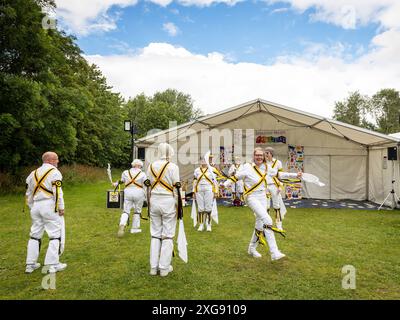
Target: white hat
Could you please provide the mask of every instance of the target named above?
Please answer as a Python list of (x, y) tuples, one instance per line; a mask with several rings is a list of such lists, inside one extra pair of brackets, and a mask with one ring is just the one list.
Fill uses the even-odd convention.
[(160, 143), (158, 147), (158, 152), (160, 159), (169, 159), (173, 157), (174, 155), (174, 151), (172, 147), (167, 143)]
[(265, 152), (270, 152), (273, 156), (274, 152), (274, 149), (271, 147), (266, 147), (265, 150)]
[(143, 162), (139, 159), (134, 159), (132, 163), (131, 162), (132, 167), (137, 166), (135, 165), (140, 165), (138, 166), (143, 167)]

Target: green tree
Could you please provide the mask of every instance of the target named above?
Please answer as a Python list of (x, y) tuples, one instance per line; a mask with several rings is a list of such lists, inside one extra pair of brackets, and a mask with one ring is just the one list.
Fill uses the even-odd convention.
[(343, 101), (335, 102), (334, 113), (334, 119), (340, 121), (357, 126), (366, 127), (364, 128), (373, 129), (374, 125), (367, 120), (369, 112), (368, 97), (362, 95), (357, 91), (350, 93), (348, 98)]
[(169, 121), (176, 121), (178, 125), (195, 119), (201, 116), (201, 110), (194, 107), (193, 102), (190, 96), (172, 89), (168, 89), (164, 91), (155, 93), (152, 97), (148, 97), (142, 93), (127, 102), (126, 107), (128, 118), (132, 119), (137, 129), (137, 137), (142, 137), (146, 135), (149, 130), (156, 129), (169, 129)]
[(379, 91), (374, 95), (370, 101), (370, 108), (375, 117), (378, 128), (378, 131), (386, 134), (398, 132), (400, 131), (400, 98), (398, 90), (388, 88), (390, 89), (383, 89)]
[(77, 162), (104, 166), (107, 162), (122, 163), (130, 156), (126, 150), (129, 144), (124, 142), (126, 135), (123, 131), (122, 124), (125, 113), (119, 94), (112, 93), (100, 71), (94, 65), (90, 66), (82, 56), (81, 50), (75, 43), (75, 39), (56, 29), (43, 29), (42, 22), (44, 17), (41, 6), (54, 8), (54, 2), (50, 0), (3, 0), (0, 5), (0, 26), (2, 31), (0, 37), (0, 127), (2, 134), (0, 141), (0, 170), (15, 171), (20, 167), (40, 162), (40, 156), (44, 151), (53, 150), (59, 153), (63, 162)]

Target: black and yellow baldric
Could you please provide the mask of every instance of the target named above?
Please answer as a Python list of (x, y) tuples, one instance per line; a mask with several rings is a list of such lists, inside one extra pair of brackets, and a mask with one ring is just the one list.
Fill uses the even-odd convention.
[(281, 236), (286, 237), (286, 232), (285, 230), (279, 229), (270, 225), (264, 225), (263, 227), (267, 229), (269, 229), (276, 233), (279, 233)]
[(53, 191), (51, 190), (49, 190), (43, 185), (44, 181), (52, 170), (54, 170), (54, 168), (50, 168), (49, 170), (44, 173), (42, 177), (39, 178), (37, 172), (39, 170), (35, 170), (34, 173), (35, 185), (33, 193), (33, 196), (35, 196), (38, 191), (42, 191), (49, 195), (53, 195)]
[(213, 172), (216, 176), (216, 178), (217, 180), (226, 179), (226, 178), (217, 168), (212, 166), (212, 170)]
[(55, 212), (59, 211), (58, 210), (59, 200), (60, 194), (60, 190), (62, 186), (62, 182), (61, 180), (57, 180), (53, 182), (52, 185), (55, 186), (56, 193), (55, 198)]
[(134, 185), (140, 188), (143, 188), (143, 185), (140, 184), (135, 181), (140, 174), (141, 172), (140, 170), (133, 178), (129, 169), (128, 172), (128, 173), (131, 180), (129, 180), (131, 181), (124, 186), (127, 187), (133, 184)]
[(165, 189), (170, 192), (173, 193), (173, 186), (166, 182), (162, 179), (165, 173), (166, 169), (169, 164), (169, 162), (166, 162), (165, 164), (158, 173), (155, 172), (151, 163), (150, 167), (150, 171), (154, 178), (154, 181), (152, 185), (151, 186), (151, 190), (152, 190), (159, 184)]
[(298, 183), (301, 183), (301, 179), (295, 178), (290, 178), (286, 179), (280, 179), (280, 183), (281, 181), (284, 185), (289, 186), (295, 187), (298, 186)]
[(257, 237), (257, 241), (255, 242), (259, 242), (262, 245), (266, 247), (267, 247), (267, 245), (263, 230), (259, 230), (255, 229), (255, 233)]
[(260, 171), (257, 167), (258, 166), (253, 165), (253, 168), (257, 174), (260, 178), (258, 182), (249, 188), (248, 189), (245, 185), (244, 188), (244, 196), (247, 196), (254, 191), (255, 191), (263, 182), (265, 186), (267, 184), (266, 179), (266, 177), (267, 173), (263, 174)]
[[(276, 187), (279, 188), (282, 184), (279, 179), (279, 172), (284, 171), (282, 170), (284, 169), (280, 168), (277, 173), (276, 176), (272, 177), (272, 179)], [(276, 158), (271, 167), (271, 168), (275, 168), (275, 167), (278, 162), (278, 161)]]
[(235, 183), (238, 181), (238, 178), (235, 176), (232, 176), (230, 177), (227, 178)]
[(198, 178), (194, 178), (198, 181), (196, 181), (195, 189), (194, 187), (195, 192), (198, 192), (198, 186), (200, 182), (203, 178), (207, 180), (211, 185), (212, 186), (212, 190), (215, 194), (215, 186), (214, 184), (206, 174), (208, 170), (207, 167), (204, 171), (202, 170), (204, 169), (200, 168), (201, 174)]

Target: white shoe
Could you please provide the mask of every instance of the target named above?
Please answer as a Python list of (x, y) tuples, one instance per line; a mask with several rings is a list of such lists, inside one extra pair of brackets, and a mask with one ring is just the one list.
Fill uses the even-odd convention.
[(275, 254), (271, 254), (271, 260), (274, 261), (281, 259), (285, 257), (286, 257), (286, 255), (280, 252), (279, 252)]
[(41, 264), (40, 266), (40, 263), (35, 263), (33, 264), (27, 264), (26, 266), (25, 273), (26, 273), (30, 274), (31, 273), (35, 270), (39, 268), (40, 268)]
[(256, 258), (260, 258), (263, 256), (254, 248), (249, 246), (248, 253), (250, 255)]
[(164, 277), (168, 275), (169, 273), (173, 271), (173, 268), (171, 264), (168, 269), (169, 270), (160, 270), (160, 276)]
[(151, 267), (150, 272), (149, 274), (153, 276), (157, 275), (158, 269), (156, 268), (152, 268)]
[(143, 231), (140, 229), (131, 229), (130, 232), (132, 234), (139, 233)]
[(211, 224), (207, 225), (207, 231), (210, 232), (211, 232)]
[(120, 225), (119, 228), (117, 235), (119, 238), (123, 237), (124, 233), (124, 229), (125, 227), (124, 225)]
[(65, 263), (59, 263), (55, 265), (50, 265), (48, 269), (49, 274), (50, 273), (54, 273), (62, 271), (66, 269), (67, 268), (67, 264)]
[(203, 231), (204, 229), (204, 225), (202, 224), (201, 223), (197, 231)]

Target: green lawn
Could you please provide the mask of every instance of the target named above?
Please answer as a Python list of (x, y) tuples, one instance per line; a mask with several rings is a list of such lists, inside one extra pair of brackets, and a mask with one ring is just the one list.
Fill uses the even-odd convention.
[[(262, 258), (258, 260), (247, 255), (247, 248), (254, 224), (254, 217), (249, 208), (219, 208), (219, 225), (214, 224), (212, 233), (198, 232), (193, 228), (190, 216), (190, 207), (185, 208), (185, 226), (188, 243), (189, 262), (186, 264), (177, 257), (173, 259), (174, 272), (165, 278), (149, 276), (149, 222), (142, 221), (143, 233), (134, 235), (128, 233), (120, 240), (116, 236), (120, 214), (119, 210), (105, 208), (105, 190), (109, 187), (106, 183), (65, 187), (67, 236), (66, 249), (61, 261), (68, 263), (68, 269), (56, 275), (56, 290), (42, 290), (41, 285), (43, 275), (38, 270), (29, 275), (24, 274), (26, 250), (30, 225), (29, 212), (22, 213), (22, 196), (0, 196), (0, 299), (258, 299), (400, 299), (400, 215), (398, 211), (372, 211), (336, 209), (289, 209), (285, 222), (287, 238), (276, 235), (280, 249), (289, 257), (272, 263), (264, 248), (259, 247)], [(342, 269), (343, 265), (353, 265), (356, 269), (356, 290), (343, 290), (342, 285)], [(48, 241), (46, 236), (40, 256), (42, 264)]]

